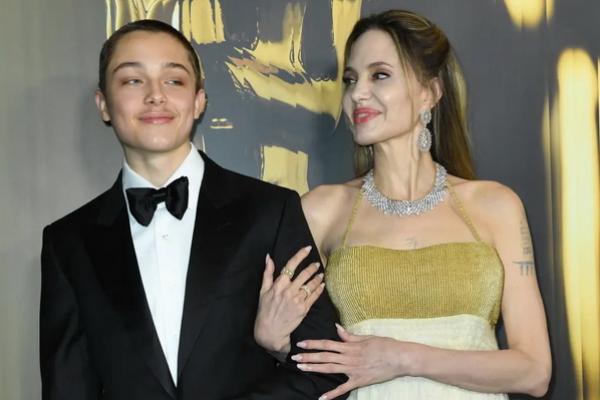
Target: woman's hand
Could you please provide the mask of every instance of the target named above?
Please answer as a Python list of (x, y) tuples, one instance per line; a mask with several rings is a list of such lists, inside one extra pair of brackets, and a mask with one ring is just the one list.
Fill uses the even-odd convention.
[(311, 251), (310, 245), (298, 251), (287, 263), (275, 281), (273, 275), (275, 267), (273, 262), (269, 255), (266, 256), (266, 264), (260, 293), (259, 304), (254, 329), (255, 341), (269, 352), (278, 353), (278, 358), (285, 358), (290, 350), (290, 334), (301, 322), (324, 289), (323, 274), (313, 275), (318, 271), (319, 263), (313, 263), (300, 272), (294, 280), (292, 278), (297, 267)]
[(298, 347), (319, 351), (314, 353), (302, 353), (290, 357), (298, 363), (300, 370), (323, 373), (338, 373), (347, 375), (350, 379), (335, 389), (322, 395), (318, 400), (333, 399), (356, 388), (387, 381), (400, 376), (410, 375), (410, 368), (416, 349), (419, 345), (384, 337), (352, 335), (336, 324), (338, 333), (343, 342), (324, 340), (308, 340), (298, 343)]

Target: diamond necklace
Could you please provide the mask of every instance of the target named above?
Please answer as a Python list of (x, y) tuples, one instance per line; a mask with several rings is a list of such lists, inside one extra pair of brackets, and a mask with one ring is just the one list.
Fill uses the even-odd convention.
[(435, 181), (432, 190), (422, 198), (415, 200), (396, 200), (390, 199), (383, 195), (377, 188), (374, 181), (373, 168), (368, 172), (363, 179), (363, 184), (360, 190), (371, 205), (384, 213), (388, 215), (404, 216), (417, 215), (430, 211), (443, 201), (444, 197), (447, 179), (447, 173), (444, 167), (435, 162), (436, 170)]

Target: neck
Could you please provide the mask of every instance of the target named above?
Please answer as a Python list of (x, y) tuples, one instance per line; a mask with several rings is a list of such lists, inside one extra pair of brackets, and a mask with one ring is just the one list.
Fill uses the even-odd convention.
[(173, 174), (189, 154), (192, 145), (188, 143), (178, 148), (169, 152), (143, 153), (132, 150), (124, 146), (124, 150), (125, 158), (129, 166), (137, 173), (157, 187), (161, 187)]
[(388, 141), (374, 145), (374, 175), (375, 185), (382, 194), (391, 199), (402, 200), (415, 200), (424, 197), (433, 187), (436, 171), (435, 164), (429, 152), (420, 152), (409, 134), (394, 141)]

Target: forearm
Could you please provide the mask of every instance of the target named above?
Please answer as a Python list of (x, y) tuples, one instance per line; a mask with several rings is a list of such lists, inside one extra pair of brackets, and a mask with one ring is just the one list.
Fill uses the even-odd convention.
[(550, 374), (549, 363), (515, 349), (484, 351), (468, 351), (448, 350), (416, 344), (410, 375), (425, 377), (437, 381), (475, 391), (494, 393), (524, 393), (536, 396), (541, 396), (546, 392)]

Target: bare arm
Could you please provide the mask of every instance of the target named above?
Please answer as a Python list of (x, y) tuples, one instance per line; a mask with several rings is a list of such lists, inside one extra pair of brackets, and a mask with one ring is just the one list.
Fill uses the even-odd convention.
[(504, 193), (499, 194), (497, 214), (491, 224), (495, 246), (504, 265), (505, 273), (505, 281), (502, 305), (502, 313), (508, 340), (508, 350), (483, 352), (477, 351), (449, 351), (426, 347), (419, 353), (413, 374), (420, 376), (424, 376), (440, 381), (478, 391), (491, 392), (512, 392), (525, 393), (535, 396), (542, 396), (547, 390), (551, 372), (551, 361), (545, 314), (536, 278), (533, 250), (528, 224), (523, 207), (519, 198), (507, 189), (503, 188)]

